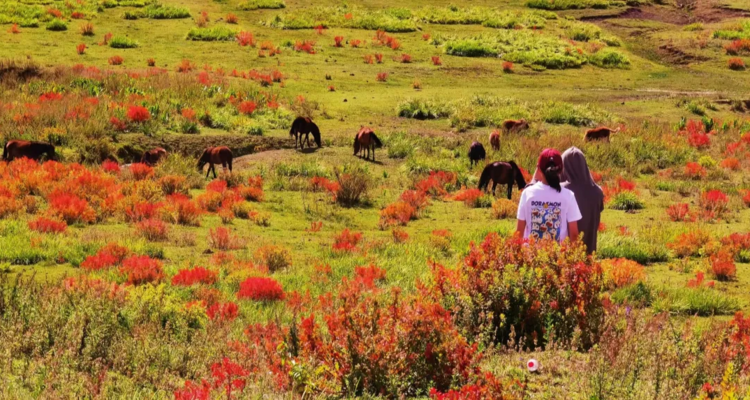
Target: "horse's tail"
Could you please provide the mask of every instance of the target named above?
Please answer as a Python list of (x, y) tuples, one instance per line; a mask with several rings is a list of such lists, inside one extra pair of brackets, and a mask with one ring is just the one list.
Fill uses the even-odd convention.
[(374, 132), (371, 132), (371, 136), (373, 141), (374, 141), (375, 146), (379, 148), (383, 146), (382, 142), (379, 139), (375, 134)]
[(9, 140), (8, 143), (7, 141), (3, 147), (2, 161), (3, 160), (7, 160), (8, 154), (8, 145), (10, 142)]
[(491, 178), (491, 174), (492, 166), (491, 164), (485, 167), (481, 174), (479, 182), (478, 189), (482, 190), (486, 190), (487, 187)]
[(508, 164), (512, 167), (514, 174), (515, 179), (518, 186), (519, 190), (523, 189), (526, 185), (527, 184), (524, 177), (522, 172), (515, 162), (513, 161), (509, 161)]

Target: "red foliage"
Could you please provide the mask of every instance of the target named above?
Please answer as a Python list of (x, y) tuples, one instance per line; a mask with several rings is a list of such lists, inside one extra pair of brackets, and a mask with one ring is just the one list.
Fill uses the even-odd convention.
[(148, 219), (143, 219), (136, 224), (136, 230), (138, 235), (150, 241), (162, 241), (167, 239), (168, 231), (167, 225), (163, 221), (153, 218)]
[(716, 279), (721, 280), (728, 280), (733, 279), (736, 275), (736, 266), (734, 262), (734, 254), (731, 249), (725, 247), (710, 256), (710, 260), (711, 270)]
[(69, 224), (72, 224), (80, 222), (85, 223), (92, 223), (96, 218), (96, 214), (87, 201), (71, 193), (63, 192), (58, 189), (53, 192), (48, 198), (51, 212)]
[(337, 36), (333, 38), (335, 42), (334, 45), (334, 47), (343, 47), (344, 36)]
[(458, 192), (453, 196), (453, 200), (458, 201), (463, 201), (466, 206), (473, 207), (477, 207), (479, 199), (483, 196), (483, 192), (479, 189), (475, 188), (471, 188), (469, 189), (464, 189)]
[(703, 178), (708, 174), (705, 168), (696, 162), (687, 162), (685, 169), (685, 174), (688, 178), (695, 179), (699, 179)]
[(68, 225), (63, 221), (54, 220), (42, 217), (39, 217), (34, 220), (29, 221), (28, 224), (29, 229), (37, 232), (44, 233), (60, 233), (65, 231)]
[(378, 64), (381, 64), (383, 61), (383, 55), (381, 53), (378, 53), (374, 54), (375, 59)]
[(362, 238), (362, 232), (351, 232), (347, 227), (336, 237), (332, 246), (332, 251), (343, 252), (351, 252), (355, 250)]
[(210, 285), (216, 283), (218, 280), (218, 273), (215, 271), (209, 270), (203, 267), (197, 267), (190, 269), (182, 269), (172, 278), (171, 285), (190, 286), (197, 284), (205, 284)]
[(133, 105), (128, 108), (127, 113), (127, 117), (131, 122), (138, 123), (144, 122), (149, 120), (151, 116), (149, 110), (142, 106)]
[(221, 179), (216, 179), (207, 184), (206, 189), (208, 191), (222, 193), (227, 189), (228, 185), (228, 184), (225, 180)]
[(502, 64), (502, 68), (505, 73), (511, 73), (513, 72), (513, 68), (514, 66), (512, 62), (508, 61), (504, 61)]
[(227, 23), (232, 24), (237, 24), (238, 22), (238, 17), (234, 14), (232, 13), (230, 13), (226, 15), (225, 20)]
[(149, 58), (148, 60), (147, 58), (147, 66), (152, 67), (154, 67), (156, 63), (156, 62), (153, 58)]
[(256, 45), (256, 41), (252, 32), (241, 31), (236, 35), (236, 39), (239, 45), (244, 47), (247, 46), (255, 47)]
[(199, 206), (193, 201), (181, 194), (175, 194), (167, 196), (168, 201), (166, 202), (167, 206), (175, 215), (174, 219), (176, 223), (183, 225), (200, 226), (200, 217), (203, 212)]
[(81, 55), (85, 53), (85, 50), (87, 46), (85, 44), (81, 43), (76, 46), (76, 50), (79, 55)]
[(211, 400), (211, 387), (209, 383), (205, 381), (202, 381), (201, 385), (198, 385), (189, 380), (185, 382), (183, 388), (175, 390), (174, 395), (175, 400)]
[(747, 67), (746, 66), (743, 60), (740, 58), (734, 57), (736, 58), (730, 58), (727, 62), (728, 68), (732, 70), (743, 70)]
[(268, 301), (283, 300), (285, 296), (283, 289), (279, 283), (272, 278), (266, 277), (250, 277), (241, 283), (239, 291), (237, 295), (238, 299), (250, 299), (258, 301)]
[(723, 168), (728, 169), (735, 171), (739, 170), (741, 168), (740, 161), (736, 158), (732, 157), (724, 159), (720, 162), (720, 166)]
[(119, 174), (120, 170), (120, 166), (119, 165), (116, 161), (110, 160), (105, 160), (102, 164), (102, 169), (106, 172), (108, 173)]
[(695, 218), (691, 216), (690, 211), (689, 205), (686, 203), (678, 203), (670, 205), (667, 209), (666, 212), (670, 219), (675, 222), (691, 221)]
[(390, 204), (380, 211), (380, 220), (379, 225), (381, 229), (389, 226), (400, 225), (405, 225), (416, 216), (416, 210), (409, 204), (403, 201), (400, 201)]
[(368, 54), (363, 56), (364, 62), (367, 64), (373, 64), (374, 62), (374, 56), (370, 54)]
[(187, 59), (183, 59), (177, 67), (177, 71), (182, 73), (186, 73), (191, 71), (195, 69), (195, 64), (191, 62), (191, 61)]
[(110, 123), (113, 127), (114, 130), (122, 132), (126, 130), (127, 129), (127, 125), (125, 122), (114, 116), (110, 118)]
[(297, 41), (294, 46), (294, 50), (298, 52), (304, 52), (310, 54), (315, 54), (316, 52), (314, 48), (315, 42), (306, 40), (301, 42)]
[(438, 56), (433, 56), (432, 55), (431, 60), (433, 64), (433, 65), (438, 66), (442, 65), (442, 62), (440, 57)]
[(405, 190), (401, 195), (399, 199), (404, 202), (410, 205), (417, 212), (421, 211), (429, 205), (429, 199), (426, 193), (422, 191), (416, 190)]
[(21, 32), (20, 31), (18, 24), (14, 23), (14, 25), (13, 23), (8, 31), (9, 32), (13, 34), (17, 34)]
[(225, 303), (215, 303), (208, 307), (206, 311), (207, 316), (212, 320), (217, 321), (233, 321), (238, 316), (239, 310), (238, 305), (233, 302), (229, 302)]
[(186, 119), (194, 122), (197, 120), (196, 113), (193, 109), (189, 108), (186, 107), (181, 110), (181, 115)]
[(214, 363), (211, 367), (211, 372), (214, 382), (213, 384), (214, 388), (222, 388), (225, 393), (228, 400), (232, 398), (232, 392), (236, 390), (238, 391), (242, 391), (246, 384), (246, 377), (251, 373), (239, 365), (224, 357), (220, 363)]
[(395, 243), (402, 243), (406, 242), (409, 238), (408, 234), (405, 230), (397, 228), (392, 229), (392, 236)]
[(431, 35), (428, 33), (424, 33), (422, 36), (422, 40), (427, 41), (431, 38)]
[(81, 265), (81, 268), (94, 271), (113, 266), (119, 263), (124, 259), (128, 252), (127, 248), (118, 245), (114, 243), (110, 243), (100, 249), (95, 255), (87, 257)]
[(314, 29), (318, 35), (322, 35), (325, 31), (326, 29), (323, 25), (319, 25), (314, 28)]
[(119, 271), (126, 276), (126, 283), (129, 285), (138, 285), (148, 283), (152, 283), (160, 281), (164, 276), (162, 268), (162, 264), (159, 260), (153, 259), (145, 255), (138, 256), (132, 256), (123, 260)]
[(679, 234), (673, 242), (667, 243), (667, 247), (674, 251), (674, 252), (677, 257), (686, 257), (698, 255), (701, 249), (711, 240), (711, 235), (707, 232), (699, 229)]
[(353, 39), (349, 41), (350, 46), (354, 48), (358, 48), (361, 45), (362, 41), (358, 39)]
[(701, 132), (694, 132), (688, 134), (688, 142), (690, 146), (700, 149), (705, 148), (710, 146), (711, 139), (708, 134)]
[(743, 197), (742, 198), (742, 199), (744, 203), (747, 207), (750, 207), (750, 190), (746, 190), (741, 192)]
[(129, 170), (134, 180), (142, 180), (147, 179), (153, 176), (154, 172), (153, 168), (143, 163), (134, 163), (130, 165)]
[(365, 267), (359, 266), (355, 267), (355, 281), (360, 284), (364, 287), (370, 289), (375, 287), (375, 283), (378, 282), (384, 281), (386, 276), (386, 270), (379, 268), (372, 264), (369, 265)]
[(401, 63), (410, 63), (412, 62), (412, 58), (411, 55), (403, 53), (400, 57), (399, 59)]
[(699, 205), (703, 212), (702, 217), (707, 220), (720, 219), (726, 215), (729, 211), (729, 199), (727, 195), (719, 190), (715, 189), (713, 190), (709, 190), (702, 193), (699, 201)]
[(430, 172), (429, 176), (419, 181), (415, 185), (415, 189), (417, 190), (433, 196), (441, 196), (447, 194), (446, 185), (453, 184), (456, 182), (456, 176), (454, 173), (442, 171), (438, 171), (436, 172)]
[(376, 80), (379, 82), (386, 82), (388, 78), (388, 73), (386, 72), (381, 72), (376, 75)]
[(216, 249), (223, 250), (231, 250), (238, 249), (242, 247), (242, 243), (239, 238), (232, 234), (228, 228), (222, 227), (217, 227), (217, 228), (209, 230), (209, 236), (208, 240), (211, 247)]
[(62, 18), (63, 15), (61, 11), (57, 9), (53, 8), (48, 8), (46, 11), (46, 13), (51, 15), (55, 17), (56, 18)]
[(250, 100), (248, 100), (241, 102), (238, 106), (238, 111), (243, 114), (247, 115), (251, 115), (256, 109), (257, 105), (254, 101)]
[(337, 194), (340, 189), (340, 185), (337, 181), (332, 181), (324, 177), (315, 176), (309, 180), (313, 191), (325, 191), (329, 193), (332, 197), (332, 201), (336, 201)]
[(724, 46), (727, 55), (738, 55), (743, 52), (750, 52), (750, 39), (739, 39), (734, 41)]
[(120, 55), (116, 55), (111, 57), (108, 59), (108, 64), (111, 65), (120, 65), (122, 64), (124, 60), (123, 57), (119, 56)]

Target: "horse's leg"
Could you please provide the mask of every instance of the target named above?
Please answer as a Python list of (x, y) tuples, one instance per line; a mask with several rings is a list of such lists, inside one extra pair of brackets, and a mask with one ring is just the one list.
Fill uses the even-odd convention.
[(204, 178), (208, 178), (209, 174), (211, 170), (211, 164), (209, 164), (209, 168), (208, 166), (206, 173), (206, 177)]
[(232, 159), (230, 158), (227, 163), (228, 163), (228, 167), (231, 175), (232, 172)]
[(373, 154), (372, 152), (372, 161), (375, 162), (375, 149), (376, 149), (375, 145), (373, 145), (372, 150)]
[(226, 161), (222, 161), (222, 169), (224, 174), (226, 174), (227, 169), (227, 165)]
[(507, 194), (507, 198), (510, 200), (512, 196), (512, 192), (513, 182), (510, 182), (508, 185)]
[(212, 163), (210, 167), (213, 172), (214, 179), (216, 179), (217, 178), (217, 174), (215, 168), (215, 164)]
[(492, 194), (494, 197), (496, 188), (497, 184), (497, 181), (496, 183), (494, 179), (493, 178)]

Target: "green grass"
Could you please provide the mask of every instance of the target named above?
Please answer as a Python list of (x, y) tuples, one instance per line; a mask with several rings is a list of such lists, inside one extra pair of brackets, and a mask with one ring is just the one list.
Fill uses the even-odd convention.
[(138, 42), (129, 38), (120, 36), (117, 36), (112, 38), (109, 42), (109, 46), (112, 48), (121, 49), (135, 48), (139, 46)]
[(250, 10), (267, 9), (282, 9), (286, 7), (285, 2), (281, 0), (249, 0), (239, 4), (238, 9), (246, 11)]
[(234, 40), (237, 33), (234, 29), (218, 26), (217, 27), (205, 28), (193, 28), (188, 32), (187, 37), (188, 40), (199, 41), (230, 41)]

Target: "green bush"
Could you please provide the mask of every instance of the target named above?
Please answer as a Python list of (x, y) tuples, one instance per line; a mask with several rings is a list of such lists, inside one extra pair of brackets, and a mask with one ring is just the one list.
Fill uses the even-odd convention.
[(626, 211), (639, 210), (644, 208), (644, 203), (638, 197), (635, 193), (626, 191), (619, 193), (611, 200), (610, 204), (610, 208), (617, 210), (624, 210)]
[(612, 68), (622, 69), (626, 69), (630, 67), (630, 60), (623, 54), (615, 50), (605, 48), (589, 56), (589, 62), (594, 65), (603, 68), (614, 69)]
[(221, 26), (217, 26), (210, 28), (193, 28), (188, 32), (187, 37), (188, 40), (201, 41), (231, 41), (235, 39), (237, 32), (231, 29)]
[(143, 9), (140, 14), (141, 17), (153, 19), (182, 19), (190, 17), (190, 11), (186, 8), (175, 7), (158, 4), (152, 4)]
[(714, 289), (706, 288), (680, 288), (676, 289), (667, 289), (659, 290), (655, 295), (652, 305), (655, 312), (666, 312), (684, 315), (712, 316), (715, 315), (731, 315), (740, 309), (738, 300)]
[(240, 4), (238, 7), (240, 10), (247, 11), (261, 9), (281, 9), (285, 8), (285, 3), (281, 0), (250, 0)]
[(653, 296), (651, 288), (644, 283), (640, 281), (635, 284), (621, 288), (612, 293), (611, 299), (618, 304), (626, 304), (641, 307), (648, 307), (652, 304)]
[(109, 42), (109, 46), (112, 48), (124, 49), (131, 48), (135, 48), (139, 46), (138, 42), (129, 38), (121, 36), (114, 36)]
[(534, 8), (548, 10), (559, 10), (582, 9), (590, 8), (601, 9), (608, 8), (610, 5), (610, 1), (606, 0), (530, 0), (525, 4), (530, 8)]
[(587, 42), (592, 40), (599, 39), (601, 35), (601, 29), (597, 26), (593, 24), (580, 22), (567, 22), (566, 25), (566, 33), (569, 38), (576, 41), (582, 41)]
[[(266, 24), (275, 28), (292, 30), (297, 29), (311, 29), (317, 26), (323, 26), (327, 28), (341, 28), (375, 30), (382, 30), (388, 32), (412, 32), (418, 30), (415, 21), (409, 18), (404, 18), (407, 14), (401, 9), (369, 10), (361, 10), (355, 7), (342, 6), (338, 7), (316, 7), (287, 12), (276, 16)], [(351, 14), (351, 18), (347, 18), (346, 14)]]
[(385, 142), (389, 158), (398, 159), (404, 159), (414, 154), (416, 143), (412, 140), (410, 140), (404, 132), (391, 133), (386, 139)]
[(58, 19), (53, 19), (46, 25), (46, 29), (50, 31), (66, 31), (68, 28), (66, 23)]
[(621, 236), (608, 233), (599, 235), (597, 255), (601, 258), (625, 258), (645, 265), (657, 262), (663, 262), (669, 260), (669, 254), (666, 248), (661, 244), (650, 241), (643, 240), (630, 236)]
[(416, 99), (409, 99), (400, 103), (397, 108), (397, 112), (399, 117), (416, 119), (420, 120), (444, 118), (449, 117), (449, 110), (445, 107), (433, 102)]

